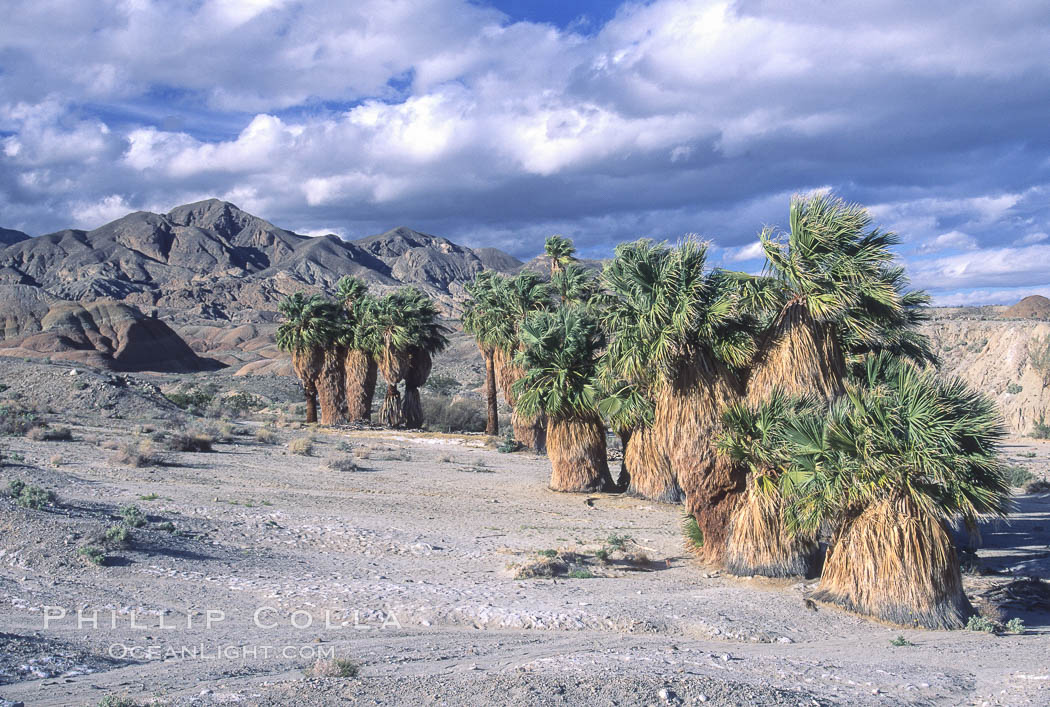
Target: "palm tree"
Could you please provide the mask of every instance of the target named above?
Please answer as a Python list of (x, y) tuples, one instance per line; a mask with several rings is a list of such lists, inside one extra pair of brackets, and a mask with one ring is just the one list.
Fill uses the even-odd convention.
[(740, 401), (728, 407), (722, 415), (724, 430), (718, 441), (718, 451), (747, 469), (748, 475), (746, 488), (741, 502), (732, 514), (724, 565), (730, 573), (742, 576), (762, 575), (771, 577), (808, 576), (816, 569), (819, 549), (814, 533), (790, 531), (783, 518), (779, 481), (780, 476), (789, 464), (789, 447), (786, 434), (790, 420), (809, 415), (818, 415), (826, 408), (814, 399), (789, 397), (779, 389), (774, 389), (766, 401), (754, 405)]
[(959, 518), (972, 528), (982, 516), (1002, 517), (1009, 509), (1011, 495), (998, 452), (1004, 431), (993, 402), (956, 379), (945, 379), (884, 354), (867, 360), (863, 381), (847, 385), (847, 396), (834, 405), (829, 416), (805, 416), (789, 423), (791, 462), (781, 481), (792, 526), (811, 533), (824, 524), (831, 524), (835, 533), (814, 598), (892, 623), (931, 628), (959, 628), (973, 612), (963, 590), (955, 545), (948, 531), (948, 523)]
[(342, 343), (346, 351), (344, 366), (345, 370), (345, 384), (349, 421), (369, 421), (371, 417), (371, 408), (377, 382), (378, 366), (376, 359), (382, 344), (375, 313), (376, 301), (367, 291), (367, 285), (359, 279), (347, 276), (337, 282), (337, 293), (348, 320)]
[(598, 293), (598, 282), (592, 272), (575, 262), (570, 262), (551, 274), (550, 283), (550, 288), (558, 300), (562, 303), (575, 303), (586, 304)]
[(328, 322), (322, 342), (322, 362), (316, 381), (317, 394), (320, 411), (320, 423), (326, 425), (344, 424), (348, 417), (345, 363), (347, 352), (344, 344), (350, 328), (345, 310), (339, 305), (326, 300), (319, 308), (319, 316), (326, 318)]
[(319, 295), (306, 296), (303, 292), (297, 292), (283, 299), (278, 308), (284, 320), (277, 329), (276, 342), (281, 350), (291, 353), (293, 366), (303, 388), (306, 401), (306, 423), (317, 423), (317, 392), (316, 381), (323, 364), (323, 347), (330, 335), (330, 320), (324, 310), (324, 299)]
[(523, 414), (533, 416), (543, 413), (548, 419), (547, 446), (552, 468), (550, 487), (553, 491), (580, 492), (611, 490), (614, 486), (609, 472), (606, 453), (605, 428), (597, 408), (599, 397), (596, 385), (597, 355), (604, 340), (596, 322), (579, 307), (563, 307), (551, 312), (541, 311), (530, 314), (521, 329), (522, 348), (515, 357), (515, 363), (525, 370), (525, 376), (514, 385), (518, 398), (518, 406)]
[(923, 317), (921, 307), (929, 301), (924, 292), (906, 292), (907, 281), (901, 269), (893, 266), (890, 247), (900, 241), (896, 235), (873, 227), (871, 217), (863, 207), (826, 195), (794, 198), (790, 207), (790, 231), (785, 234), (768, 227), (759, 237), (767, 258), (766, 273), (763, 277), (742, 276), (746, 300), (766, 315), (767, 325), (756, 362), (746, 386), (750, 400), (761, 403), (776, 386), (790, 394), (815, 395), (831, 401), (842, 394), (848, 355), (888, 349), (920, 359), (933, 360), (928, 343), (914, 330)]
[(694, 516), (705, 539), (702, 555), (711, 562), (719, 561), (724, 548), (729, 516), (744, 482), (744, 470), (724, 456), (716, 455), (713, 443), (721, 428), (720, 409), (741, 397), (741, 387), (736, 370), (748, 363), (754, 351), (750, 321), (739, 313), (735, 282), (723, 273), (706, 271), (707, 245), (690, 238), (674, 249), (645, 240), (619, 246), (613, 262), (602, 272), (607, 294), (605, 328), (611, 334), (607, 362), (612, 377), (642, 386), (654, 403), (652, 427), (644, 427), (632, 434), (625, 457), (633, 492), (652, 498), (674, 501), (684, 498), (689, 513)]
[(551, 274), (552, 276), (563, 269), (570, 263), (575, 261), (575, 256), (576, 250), (572, 241), (560, 235), (556, 234), (546, 238), (544, 249), (545, 255), (551, 259)]
[[(438, 312), (434, 304), (424, 293), (413, 287), (404, 287), (382, 298), (375, 307), (376, 323), (382, 344), (378, 365), (387, 383), (387, 392), (380, 413), (382, 422), (392, 427), (404, 425), (411, 428), (420, 427), (423, 421), (419, 389), (425, 382), (431, 370), (433, 353), (443, 350), (447, 344), (447, 328), (438, 322)], [(405, 381), (405, 397), (403, 403), (397, 386)]]
[(543, 414), (531, 416), (523, 414), (518, 407), (513, 385), (524, 376), (525, 371), (514, 363), (514, 356), (521, 349), (520, 331), (521, 325), (531, 313), (549, 308), (550, 304), (549, 288), (538, 273), (526, 270), (509, 279), (501, 279), (498, 291), (500, 315), (496, 335), (497, 345), (494, 352), (494, 361), (498, 384), (508, 405), (512, 408), (512, 423), (515, 439), (525, 447), (539, 453), (546, 452), (546, 437), (547, 421)]
[(462, 319), (464, 331), (474, 336), (485, 362), (486, 372), (484, 391), (487, 411), (486, 434), (496, 437), (499, 433), (495, 354), (496, 350), (501, 344), (499, 336), (505, 317), (501, 308), (500, 290), (502, 277), (492, 271), (482, 271), (476, 275), (474, 281), (465, 288), (471, 299), (467, 302)]

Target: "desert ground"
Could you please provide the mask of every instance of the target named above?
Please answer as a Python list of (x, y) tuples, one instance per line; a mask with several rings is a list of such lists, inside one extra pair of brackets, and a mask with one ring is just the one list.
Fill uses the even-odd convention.
[[(1008, 521), (985, 524), (976, 556), (966, 559), (966, 590), (983, 614), (1024, 620), (1025, 633), (937, 632), (886, 626), (807, 599), (817, 579), (786, 581), (729, 577), (698, 564), (682, 543), (681, 508), (614, 494), (560, 495), (546, 490), (549, 462), (526, 452), (502, 453), (483, 435), (303, 427), (295, 420), (295, 385), (259, 378), (254, 390), (270, 407), (225, 423), (188, 416), (159, 394), (179, 380), (9, 359), (0, 363), (4, 405), (35, 409), (51, 430), (67, 426), (72, 440), (47, 440), (38, 435), (0, 437), (1, 483), (19, 480), (54, 493), (54, 502), (34, 510), (0, 496), (0, 705), (91, 705), (121, 696), (143, 704), (199, 705), (462, 704), (1050, 705), (1050, 604), (1018, 580), (1050, 577), (1050, 492), (1016, 492), (1017, 510)], [(1010, 462), (1043, 479), (1050, 477), (1050, 443), (1016, 437), (1005, 448)], [(171, 451), (171, 437), (208, 427), (216, 439), (211, 452)], [(131, 505), (141, 510), (144, 522), (122, 543), (102, 538)], [(353, 677), (315, 677), (310, 668), (333, 657), (348, 659), (359, 669)], [(102, 564), (93, 564), (80, 552), (86, 544), (103, 550)]]

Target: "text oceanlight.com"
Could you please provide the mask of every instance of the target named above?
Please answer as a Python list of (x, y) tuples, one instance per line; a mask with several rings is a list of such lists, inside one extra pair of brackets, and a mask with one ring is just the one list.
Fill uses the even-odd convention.
[(213, 646), (202, 644), (197, 645), (165, 646), (153, 644), (145, 645), (114, 643), (109, 645), (107, 653), (111, 658), (120, 660), (127, 659), (138, 661), (187, 659), (208, 660), (264, 660), (272, 658), (323, 660), (335, 659), (335, 648), (331, 646), (301, 645), (217, 645)]

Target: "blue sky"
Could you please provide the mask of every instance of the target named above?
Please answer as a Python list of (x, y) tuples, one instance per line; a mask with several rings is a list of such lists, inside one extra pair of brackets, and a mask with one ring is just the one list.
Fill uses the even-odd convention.
[(529, 258), (551, 232), (572, 236), (586, 256), (605, 257), (617, 242), (645, 236), (673, 240), (692, 232), (712, 240), (716, 262), (733, 268), (758, 269), (756, 234), (766, 225), (784, 225), (791, 194), (825, 189), (868, 206), (879, 224), (902, 235), (901, 254), (915, 285), (928, 288), (941, 304), (1012, 302), (1032, 292), (1050, 295), (1050, 9), (1046, 2), (837, 2), (833, 13), (823, 0), (710, 2), (675, 0), (625, 3), (444, 0), (202, 0), (190, 3), (106, 0), (48, 3), (15, 0), (0, 27), (0, 225), (36, 235), (70, 226), (90, 229), (135, 209), (165, 211), (178, 204), (215, 196), (298, 232), (361, 237), (403, 224), (471, 245), (492, 245)]

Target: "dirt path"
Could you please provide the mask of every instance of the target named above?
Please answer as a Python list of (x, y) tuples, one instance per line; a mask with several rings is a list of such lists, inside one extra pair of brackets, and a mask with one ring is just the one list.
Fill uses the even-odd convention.
[[(210, 454), (170, 453), (167, 466), (138, 469), (113, 464), (104, 443), (127, 438), (131, 425), (108, 420), (103, 427), (76, 429), (74, 442), (37, 442), (7, 437), (5, 456), (23, 457), (1, 473), (54, 490), (61, 504), (52, 510), (26, 510), (0, 499), (0, 697), (33, 705), (93, 704), (110, 692), (177, 704), (333, 704), (344, 700), (366, 704), (661, 704), (1050, 704), (1050, 614), (1036, 610), (1011, 611), (1030, 627), (1026, 635), (997, 637), (973, 632), (901, 631), (805, 601), (810, 583), (727, 578), (697, 566), (682, 549), (679, 508), (621, 496), (560, 495), (545, 490), (548, 462), (526, 454), (500, 454), (470, 437), (369, 433), (319, 434), (314, 457), (291, 455), (283, 445), (303, 432), (280, 431), (279, 446), (240, 440)], [(1020, 513), (1011, 523), (985, 528), (980, 567), (998, 574), (968, 574), (968, 588), (979, 592), (1021, 575), (1050, 576), (1050, 493), (1020, 498)], [(509, 567), (554, 549), (590, 555), (608, 544), (609, 535), (627, 536), (648, 561), (590, 562), (595, 577), (515, 580)], [(136, 503), (149, 517), (128, 548), (113, 549), (107, 566), (94, 567), (75, 554), (116, 519), (119, 506)], [(362, 665), (357, 679), (304, 678), (303, 669), (330, 651)], [(353, 445), (361, 470), (333, 471), (324, 463), (342, 441)], [(1050, 444), (1019, 447), (1035, 467), (1050, 460)], [(98, 627), (77, 625), (76, 609), (98, 610)], [(890, 645), (901, 634), (914, 646)]]

